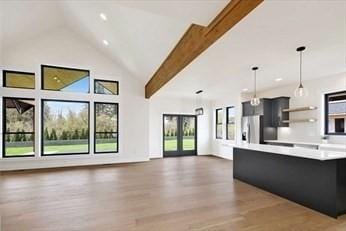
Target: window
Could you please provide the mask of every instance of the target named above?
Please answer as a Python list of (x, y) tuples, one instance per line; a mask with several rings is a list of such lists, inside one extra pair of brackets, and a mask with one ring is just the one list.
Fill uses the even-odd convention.
[(113, 95), (117, 95), (119, 94), (118, 83), (117, 81), (103, 80), (95, 80), (94, 83), (94, 93), (101, 94)]
[(16, 98), (8, 98), (4, 97), (3, 100), (3, 157), (17, 157), (34, 156), (34, 138), (35, 134), (34, 132), (35, 128), (34, 121), (35, 107), (35, 103), (34, 99)]
[(226, 117), (226, 139), (229, 140), (235, 140), (235, 109), (232, 105), (231, 107), (227, 107), (226, 112), (227, 116)]
[(94, 138), (95, 140), (94, 145), (94, 149), (95, 153), (103, 153), (118, 152), (118, 103), (103, 103), (95, 102), (95, 134)]
[(46, 100), (42, 100), (42, 130), (41, 134), (42, 146), (42, 155), (55, 155), (78, 154), (89, 154), (89, 102), (79, 101)]
[(222, 117), (223, 111), (221, 107), (220, 109), (216, 109), (216, 139), (222, 139), (223, 134), (222, 133), (222, 123), (223, 119)]
[(34, 73), (22, 72), (13, 71), (3, 70), (3, 86), (6, 87), (14, 88), (18, 88), (35, 89), (35, 75)]
[(200, 116), (204, 114), (204, 111), (202, 107), (200, 108), (195, 109), (195, 114), (196, 116)]
[(337, 92), (325, 95), (325, 134), (340, 135), (346, 135), (345, 123), (346, 119), (346, 91), (341, 91), (343, 92)]
[(42, 89), (45, 90), (61, 91), (66, 92), (70, 92), (89, 93), (89, 82), (90, 74), (88, 70), (76, 69), (61, 67), (42, 65), (41, 67), (42, 85)]

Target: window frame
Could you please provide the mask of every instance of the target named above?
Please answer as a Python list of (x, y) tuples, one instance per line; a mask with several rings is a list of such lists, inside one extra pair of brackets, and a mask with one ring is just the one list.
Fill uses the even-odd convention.
[[(233, 140), (228, 138), (228, 125), (231, 124), (229, 120), (229, 109), (231, 109), (232, 108), (235, 112), (235, 106), (230, 106), (226, 107), (226, 140), (235, 141), (236, 136), (236, 132), (235, 132), (235, 136)], [(235, 126), (235, 121), (234, 124)], [(233, 129), (235, 130), (235, 128)]]
[[(80, 155), (89, 155), (90, 153), (90, 101), (71, 100), (51, 99), (41, 99), (41, 116), (40, 114), (41, 122), (41, 132), (40, 137), (41, 145), (41, 156), (68, 156), (75, 155), (73, 156)], [(86, 152), (74, 153), (70, 153), (50, 154), (45, 154), (44, 151), (44, 117), (43, 119), (44, 113), (44, 102), (60, 102), (79, 103), (84, 103), (88, 104), (88, 140), (87, 145), (88, 143), (88, 151)]]
[[(329, 120), (328, 122), (329, 114), (329, 102), (328, 97), (332, 95), (343, 93), (346, 93), (346, 91), (338, 91), (336, 92), (328, 93), (324, 95), (324, 135), (327, 135), (346, 136), (346, 133), (337, 132), (333, 132), (333, 133), (328, 131), (329, 127)], [(346, 124), (346, 121), (345, 122)]]
[[(116, 95), (119, 95), (119, 81), (115, 80), (110, 80), (98, 79), (94, 79), (94, 94), (101, 95), (114, 95), (112, 96)], [(112, 83), (116, 83), (117, 85), (117, 94), (107, 94), (97, 93), (96, 90), (96, 83), (97, 81), (108, 82)]]
[(37, 101), (33, 98), (17, 97), (3, 97), (2, 108), (3, 106), (2, 115), (3, 122), (2, 129), (2, 158), (11, 158), (30, 157), (35, 157), (35, 147), (36, 143), (35, 122), (35, 111), (36, 103), (35, 105), (33, 115), (33, 132), (20, 132), (18, 133), (25, 134), (32, 134), (34, 138), (33, 143), (33, 148), (34, 154), (28, 155), (16, 155), (6, 156), (6, 148), (5, 144), (6, 140), (6, 135), (9, 134), (16, 134), (19, 132), (13, 132), (7, 133), (6, 118), (6, 106), (5, 102), (7, 99), (26, 100), (32, 100), (35, 102)]
[[(7, 70), (3, 70), (2, 74), (3, 78), (3, 87), (8, 88), (22, 89), (26, 89), (35, 90), (36, 86), (36, 76), (35, 72), (27, 72), (21, 71)], [(34, 79), (34, 86), (33, 88), (27, 87), (15, 87), (7, 86), (6, 79), (7, 81), (6, 75), (7, 73), (18, 74), (29, 75), (33, 75)], [(16, 98), (14, 97), (7, 97), (10, 98)]]
[[(91, 77), (90, 74), (90, 70), (85, 69), (75, 68), (59, 66), (49, 65), (41, 64), (41, 90), (48, 91), (61, 92), (65, 93), (82, 94), (90, 94), (90, 81)], [(64, 92), (60, 90), (49, 89), (45, 89), (44, 86), (44, 80), (45, 78), (44, 73), (44, 69), (45, 67), (52, 68), (67, 70), (82, 71), (88, 72), (89, 80), (88, 92)], [(75, 81), (76, 82), (80, 80)], [(74, 83), (73, 81), (72, 85)]]
[[(115, 154), (119, 153), (119, 103), (107, 102), (98, 101), (94, 101), (94, 142), (94, 154)], [(116, 114), (117, 120), (117, 132), (97, 132), (96, 125), (96, 105), (99, 104), (103, 104), (116, 105), (117, 109), (117, 116)], [(117, 134), (117, 147), (116, 151), (102, 151), (97, 152), (96, 149), (96, 135), (99, 134)]]
[[(222, 129), (223, 121), (221, 121), (221, 123), (218, 123), (218, 112), (221, 111), (223, 115), (223, 108), (219, 108), (215, 110), (216, 114), (216, 118), (215, 123), (216, 127), (215, 125), (215, 135), (216, 139), (223, 139), (223, 132), (221, 137), (218, 137), (218, 125), (221, 125), (221, 129)], [(223, 120), (223, 118), (221, 119)]]

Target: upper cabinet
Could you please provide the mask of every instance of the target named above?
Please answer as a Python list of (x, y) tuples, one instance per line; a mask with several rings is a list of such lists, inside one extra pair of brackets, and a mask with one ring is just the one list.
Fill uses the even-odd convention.
[(260, 99), (260, 104), (257, 106), (252, 106), (249, 101), (241, 103), (243, 104), (243, 116), (250, 116), (259, 115), (263, 115), (270, 112), (267, 110), (271, 110), (271, 99)]
[(246, 101), (248, 102), (243, 102), (242, 105), (242, 115), (245, 116), (250, 116), (254, 115), (254, 108), (250, 103), (250, 101)]
[(289, 97), (276, 97), (278, 98), (268, 99), (262, 99), (260, 100), (260, 104), (257, 106), (252, 106), (249, 101), (243, 102), (242, 104), (242, 108), (243, 116), (247, 116), (262, 115), (263, 117), (263, 126), (268, 127), (287, 127), (290, 125), (286, 123), (283, 123), (283, 120), (288, 120), (289, 118), (289, 113), (287, 112), (283, 112), (283, 109), (285, 109), (289, 108)]
[(289, 125), (290, 124), (282, 122), (285, 120), (289, 120), (289, 112), (283, 112), (284, 109), (288, 109), (289, 107), (289, 97), (280, 97), (272, 99), (272, 123), (273, 127), (289, 127)]

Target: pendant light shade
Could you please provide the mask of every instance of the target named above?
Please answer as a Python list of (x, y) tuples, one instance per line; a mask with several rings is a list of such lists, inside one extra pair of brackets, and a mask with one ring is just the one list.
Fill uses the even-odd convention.
[(258, 70), (258, 67), (253, 67), (252, 69), (254, 72), (254, 94), (251, 100), (250, 99), (250, 104), (253, 106), (258, 106), (260, 104), (260, 100), (257, 96), (257, 91), (256, 87), (257, 81), (256, 71)]
[(258, 106), (260, 103), (260, 99), (256, 97), (254, 97), (250, 100), (250, 104), (253, 106)]
[(302, 83), (302, 53), (305, 49), (305, 47), (304, 46), (296, 48), (296, 51), (299, 52), (300, 56), (300, 69), (299, 80), (299, 84), (297, 88), (296, 88), (294, 92), (294, 96), (298, 98), (302, 98), (308, 96), (308, 90), (305, 88), (304, 87)]

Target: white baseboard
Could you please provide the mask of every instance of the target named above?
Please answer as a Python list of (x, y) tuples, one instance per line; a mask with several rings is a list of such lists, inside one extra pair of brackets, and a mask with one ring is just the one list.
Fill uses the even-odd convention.
[(212, 154), (215, 156), (225, 159), (229, 160), (233, 160), (233, 154)]
[(149, 161), (149, 157), (129, 158), (125, 158), (118, 156), (113, 155), (101, 156), (97, 156), (93, 155), (91, 156), (56, 156), (35, 158), (31, 158), (1, 159), (0, 162), (0, 171), (26, 170), (33, 169), (53, 168), (60, 167), (82, 166), (99, 165), (106, 164), (129, 163)]

